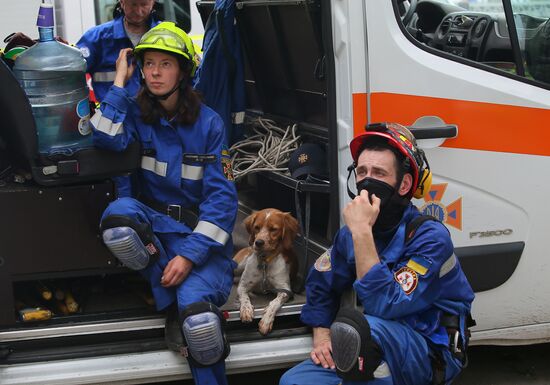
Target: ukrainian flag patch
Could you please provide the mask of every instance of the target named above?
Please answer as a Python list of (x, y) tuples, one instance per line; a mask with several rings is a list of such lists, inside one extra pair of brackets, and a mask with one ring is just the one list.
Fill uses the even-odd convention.
[(420, 275), (425, 275), (428, 271), (430, 267), (431, 263), (431, 262), (423, 257), (419, 256), (413, 256), (408, 262), (406, 266), (418, 273)]

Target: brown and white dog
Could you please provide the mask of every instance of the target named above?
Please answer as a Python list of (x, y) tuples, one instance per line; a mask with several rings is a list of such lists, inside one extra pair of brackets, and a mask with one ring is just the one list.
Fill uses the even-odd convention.
[(259, 330), (262, 335), (266, 335), (271, 331), (276, 313), (292, 296), (290, 283), (295, 274), (297, 266), (296, 259), (292, 246), (298, 231), (298, 223), (292, 215), (273, 208), (267, 208), (254, 213), (247, 217), (244, 222), (246, 229), (249, 234), (249, 246), (241, 250), (235, 255), (234, 259), (239, 265), (235, 271), (236, 275), (242, 272), (237, 291), (240, 304), (240, 321), (247, 323), (252, 321), (254, 317), (254, 308), (251, 303), (249, 293), (252, 291), (262, 293), (272, 292), (277, 294), (276, 298), (272, 300), (266, 308), (259, 324)]

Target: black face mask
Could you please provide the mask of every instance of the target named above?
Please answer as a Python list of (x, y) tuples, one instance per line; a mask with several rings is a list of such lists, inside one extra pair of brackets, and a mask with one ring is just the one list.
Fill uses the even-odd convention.
[(384, 233), (394, 229), (400, 221), (405, 210), (408, 205), (409, 200), (399, 195), (396, 189), (392, 186), (382, 181), (368, 177), (357, 183), (357, 192), (359, 195), (362, 190), (366, 189), (372, 202), (372, 194), (374, 194), (381, 200), (380, 207), (380, 212), (373, 228), (373, 232), (376, 234)]
[(381, 201), (380, 205), (381, 209), (385, 207), (395, 192), (395, 188), (387, 183), (370, 177), (367, 177), (362, 180), (356, 184), (357, 190), (357, 195), (359, 195), (363, 189), (368, 191), (370, 201), (372, 202), (372, 195), (375, 194)]

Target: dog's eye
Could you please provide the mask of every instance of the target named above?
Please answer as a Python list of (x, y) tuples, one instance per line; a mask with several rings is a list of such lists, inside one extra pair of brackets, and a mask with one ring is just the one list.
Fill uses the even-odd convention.
[(256, 232), (260, 230), (260, 226), (259, 225), (255, 225), (254, 228), (254, 229)]
[(274, 227), (270, 227), (269, 230), (270, 232), (274, 232), (278, 231), (278, 228)]

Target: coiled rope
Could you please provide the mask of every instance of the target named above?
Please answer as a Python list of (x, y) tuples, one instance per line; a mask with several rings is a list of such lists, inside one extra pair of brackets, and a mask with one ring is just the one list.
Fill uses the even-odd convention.
[(237, 180), (251, 173), (262, 171), (288, 171), (287, 166), (291, 153), (299, 147), (300, 136), (296, 134), (297, 124), (290, 125), (283, 129), (277, 126), (273, 120), (265, 119), (258, 117), (247, 122), (247, 126), (251, 128), (254, 134), (246, 139), (237, 142), (231, 146), (230, 151), (232, 158), (233, 173), (236, 180)]

